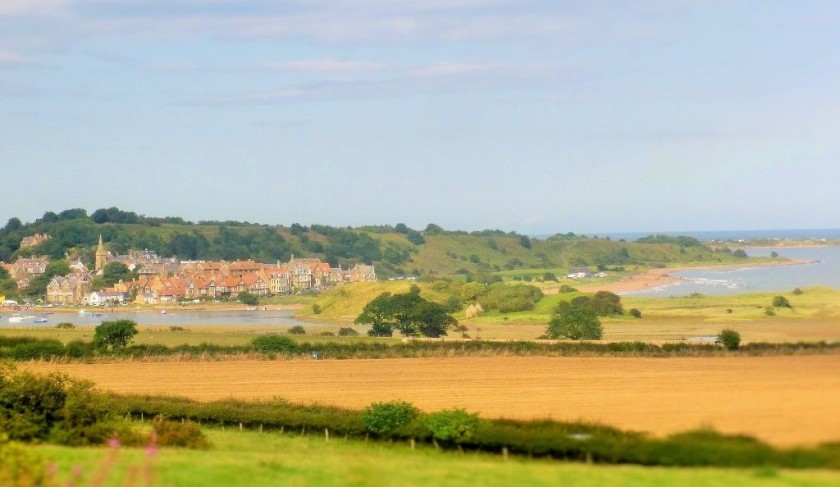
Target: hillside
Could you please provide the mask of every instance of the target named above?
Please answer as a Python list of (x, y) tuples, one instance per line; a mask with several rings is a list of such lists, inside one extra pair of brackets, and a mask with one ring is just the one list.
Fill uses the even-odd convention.
[[(89, 216), (83, 208), (48, 213), (33, 222), (25, 224), (13, 217), (0, 231), (0, 261), (11, 262), (20, 257), (43, 254), (58, 260), (69, 254), (91, 265), (97, 240), (101, 234), (108, 250), (118, 255), (135, 250), (148, 249), (163, 257), (177, 257), (183, 260), (251, 259), (263, 262), (287, 261), (291, 256), (318, 257), (334, 265), (349, 267), (357, 263), (374, 263), (380, 278), (414, 275), (456, 276), (461, 275), (481, 280), (542, 278), (547, 272), (563, 276), (573, 267), (620, 269), (629, 266), (656, 267), (685, 263), (726, 263), (745, 259), (727, 248), (714, 250), (688, 237), (652, 237), (633, 242), (615, 241), (568, 234), (541, 239), (495, 230), (477, 232), (447, 231), (431, 223), (424, 231), (411, 229), (402, 224), (355, 228), (318, 225), (305, 226), (297, 224), (273, 226), (233, 221), (189, 222), (178, 217), (152, 218), (113, 208), (97, 210)], [(51, 238), (31, 247), (21, 248), (22, 238), (45, 233)]]

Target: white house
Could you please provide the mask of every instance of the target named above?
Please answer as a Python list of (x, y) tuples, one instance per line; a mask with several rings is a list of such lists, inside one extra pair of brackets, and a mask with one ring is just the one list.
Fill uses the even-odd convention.
[(123, 293), (111, 291), (93, 291), (88, 298), (88, 304), (94, 306), (98, 306), (119, 304), (123, 304), (125, 297)]

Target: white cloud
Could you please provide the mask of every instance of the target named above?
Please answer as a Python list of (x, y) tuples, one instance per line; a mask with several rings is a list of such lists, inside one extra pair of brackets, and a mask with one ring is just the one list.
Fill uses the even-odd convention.
[(39, 14), (48, 14), (60, 11), (62, 7), (66, 6), (70, 2), (67, 0), (0, 0), (0, 16), (24, 15)]
[(32, 63), (32, 61), (18, 53), (10, 50), (0, 49), (0, 64), (28, 64)]
[(316, 59), (314, 60), (303, 60), (276, 62), (265, 62), (260, 65), (261, 68), (272, 70), (296, 72), (310, 72), (325, 73), (344, 72), (375, 71), (383, 68), (383, 64), (363, 61), (350, 61), (327, 59)]

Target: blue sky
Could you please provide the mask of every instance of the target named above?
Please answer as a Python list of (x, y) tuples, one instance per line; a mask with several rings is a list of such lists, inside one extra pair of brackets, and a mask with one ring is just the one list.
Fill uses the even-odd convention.
[(45, 212), (77, 207), (93, 210), (113, 206), (151, 216), (181, 216), (191, 220), (232, 219), (274, 224), (313, 223), (340, 225), (403, 223), (422, 229), (430, 221), (449, 229), (501, 228), (529, 234), (840, 227), (840, 3), (832, 1), (727, 1), (323, 0), (257, 1), (209, 0), (0, 0), (0, 170), (3, 176), (0, 217), (33, 221)]

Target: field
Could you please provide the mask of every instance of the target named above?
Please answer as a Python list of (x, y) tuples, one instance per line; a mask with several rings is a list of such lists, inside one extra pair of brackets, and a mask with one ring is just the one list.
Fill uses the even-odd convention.
[[(251, 487), (258, 478), (260, 485), (379, 486), (510, 486), (574, 485), (579, 486), (620, 485), (625, 486), (677, 485), (708, 486), (722, 485), (747, 487), (757, 485), (788, 486), (822, 486), (837, 485), (840, 474), (830, 471), (791, 471), (766, 468), (747, 470), (708, 468), (659, 468), (628, 466), (596, 466), (512, 457), (506, 461), (498, 455), (442, 453), (426, 446), (411, 450), (407, 444), (378, 444), (340, 438), (325, 442), (323, 437), (256, 433), (207, 429), (208, 435), (216, 447), (208, 451), (163, 449), (153, 461), (152, 476), (157, 485)], [(108, 452), (101, 448), (72, 448), (43, 445), (35, 449), (59, 467), (58, 480), (65, 480), (74, 466), (80, 466), (87, 478), (103, 464)], [(137, 449), (121, 449), (105, 486), (127, 486), (125, 472), (144, 463), (144, 452)]]
[(360, 409), (372, 402), (393, 399), (407, 400), (426, 411), (460, 406), (488, 417), (541, 418), (590, 421), (662, 435), (707, 426), (728, 433), (746, 433), (780, 446), (807, 445), (840, 440), (840, 355), (818, 356), (733, 357), (652, 359), (646, 358), (604, 358), (482, 357), (425, 359), (236, 361), (200, 362), (126, 362), (91, 364), (24, 363), (20, 367), (39, 372), (59, 370), (94, 382), (101, 388), (118, 392), (179, 395), (201, 400), (234, 397), (244, 399), (281, 397), (296, 402), (314, 402)]

